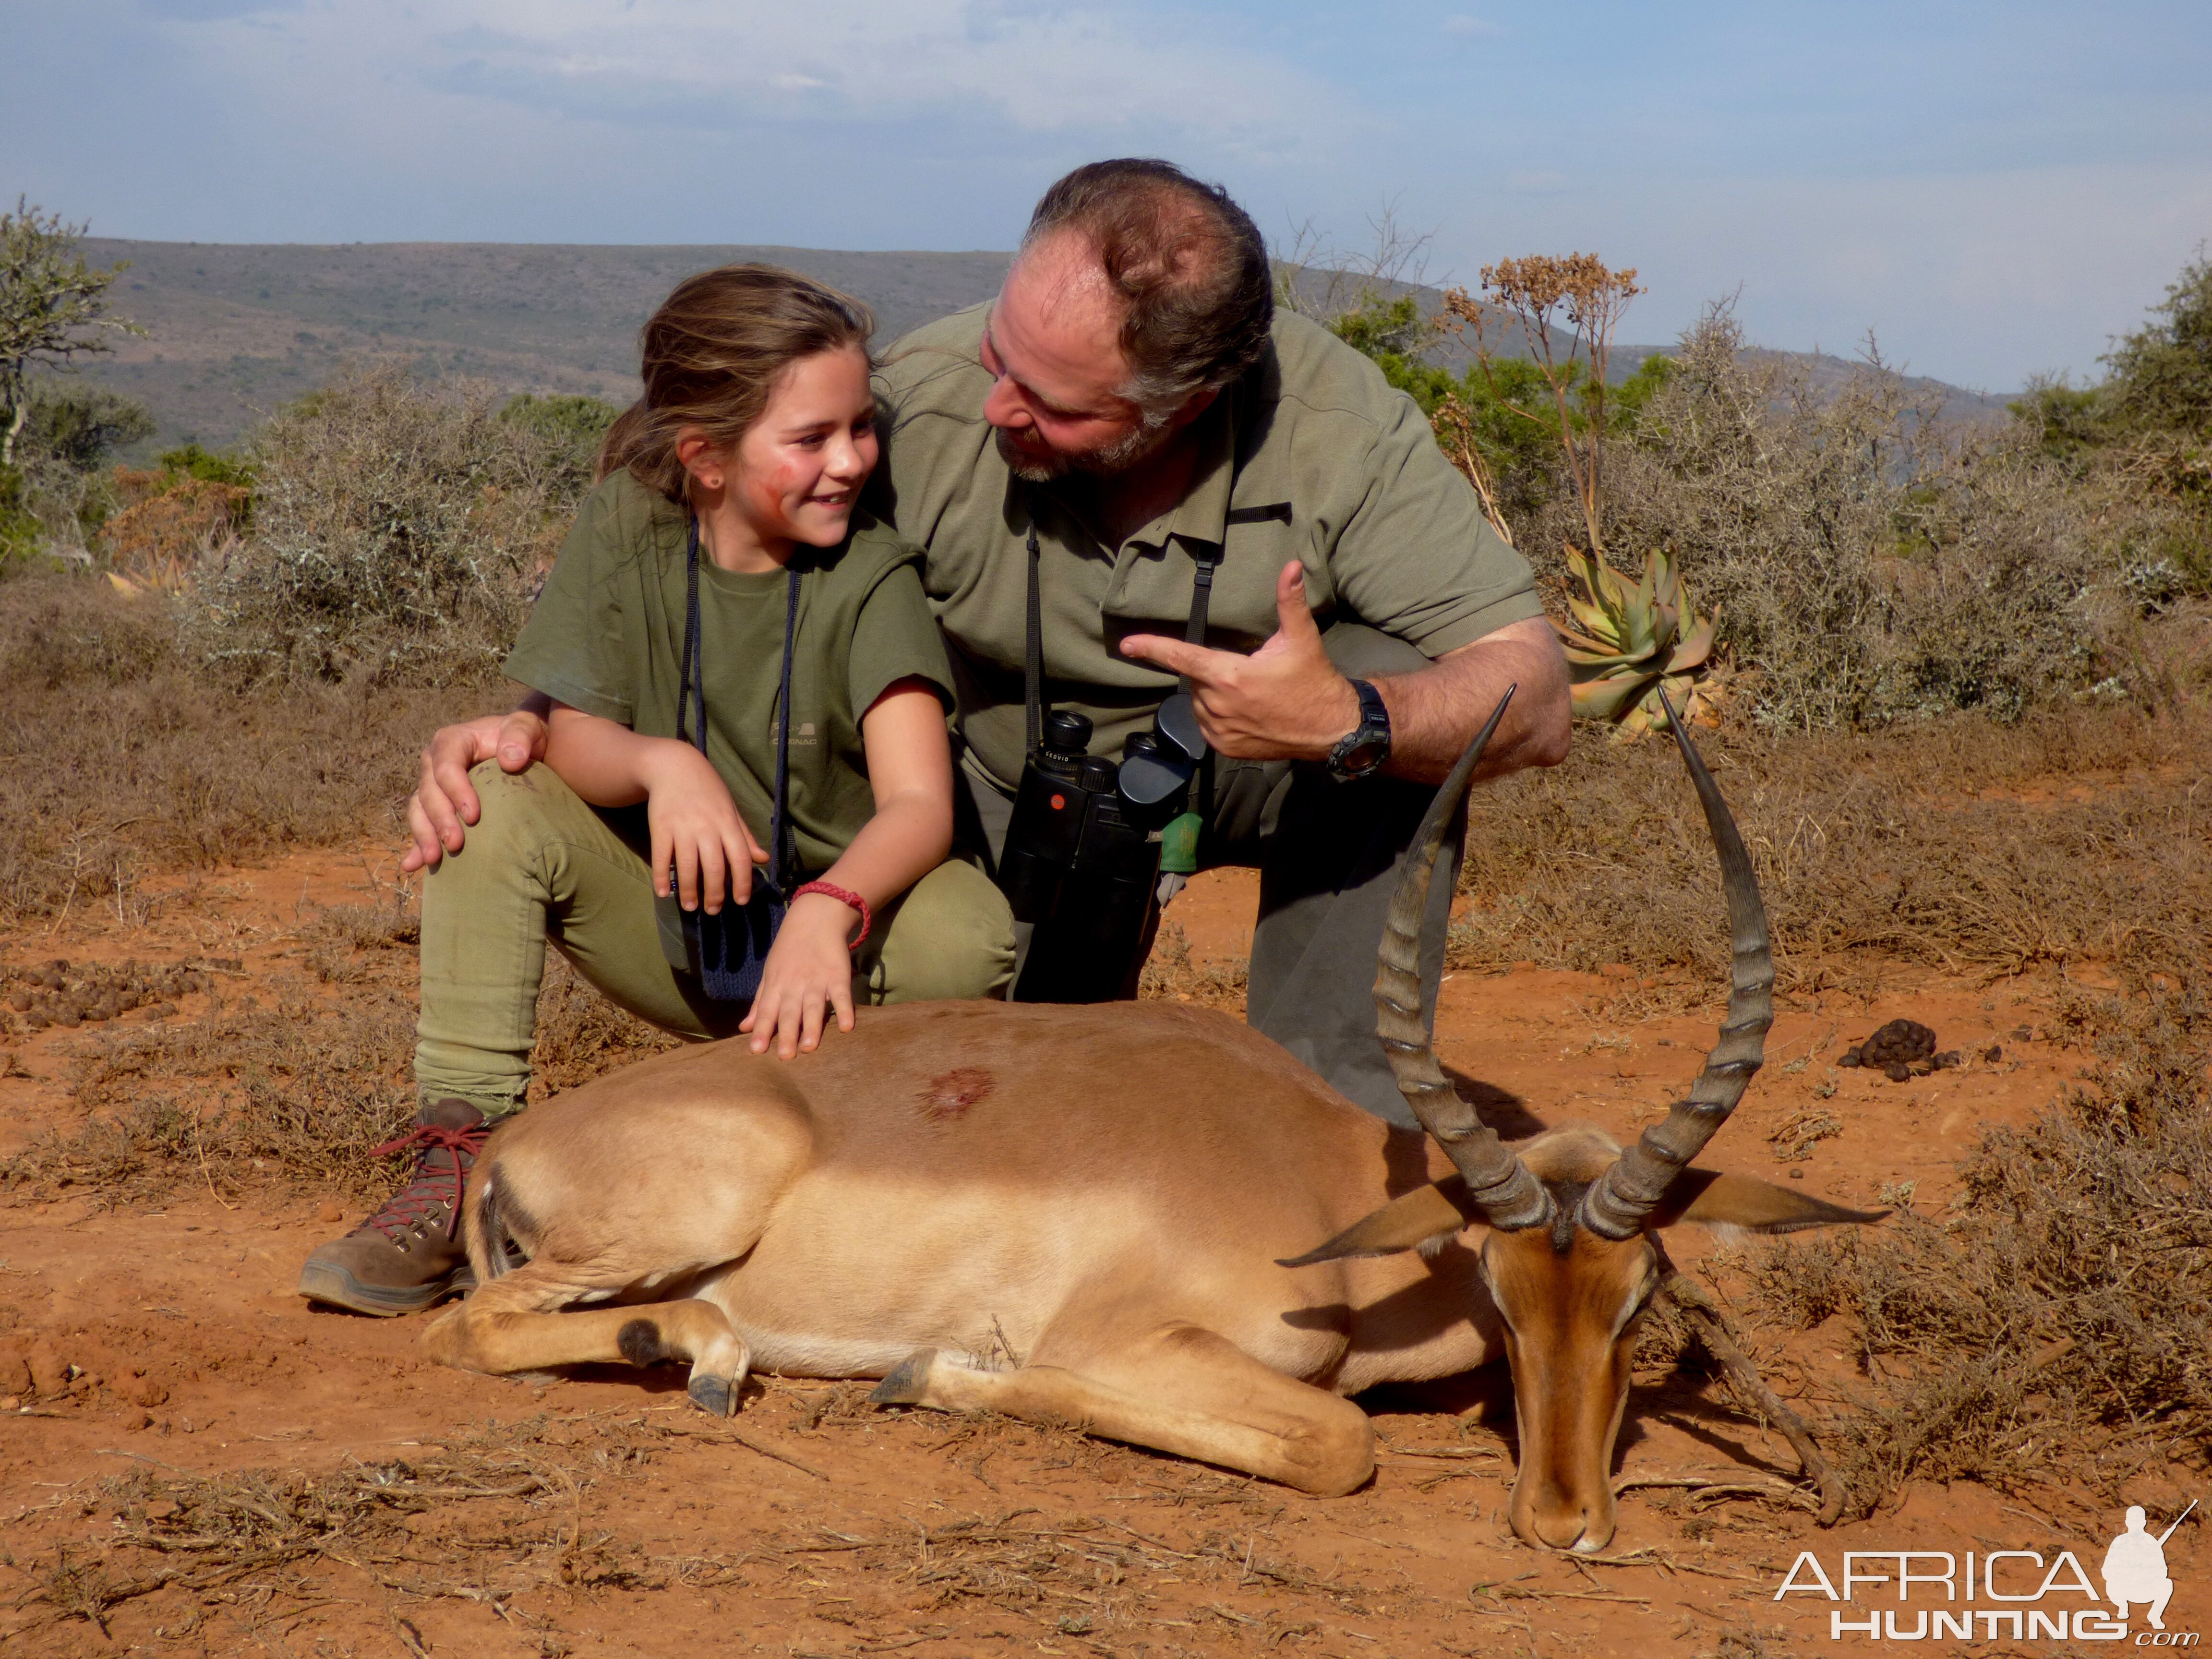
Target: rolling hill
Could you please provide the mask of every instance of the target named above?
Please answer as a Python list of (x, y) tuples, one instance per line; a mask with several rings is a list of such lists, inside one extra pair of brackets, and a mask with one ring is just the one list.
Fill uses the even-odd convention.
[[(113, 291), (116, 311), (146, 325), (148, 337), (121, 341), (114, 354), (89, 360), (82, 379), (144, 399), (159, 423), (143, 453), (191, 440), (215, 448), (234, 443), (273, 408), (327, 381), (345, 356), (398, 356), (427, 377), (477, 377), (513, 392), (587, 393), (623, 404), (635, 394), (635, 332), (653, 307), (682, 276), (720, 264), (754, 258), (787, 264), (856, 295), (876, 310), (880, 345), (919, 324), (994, 294), (1011, 256), (1004, 252), (846, 252), (745, 246), (578, 246), (470, 243), (278, 245), (177, 243), (87, 238), (83, 251), (97, 266), (130, 262)], [(1970, 416), (2001, 410), (2002, 400), (1927, 381), (1945, 394), (1947, 411)], [(1656, 347), (1617, 347), (1613, 368), (1624, 374)], [(1815, 361), (1815, 379), (1833, 378), (1848, 366), (1830, 357)], [(1421, 289), (1425, 311), (1441, 297)]]

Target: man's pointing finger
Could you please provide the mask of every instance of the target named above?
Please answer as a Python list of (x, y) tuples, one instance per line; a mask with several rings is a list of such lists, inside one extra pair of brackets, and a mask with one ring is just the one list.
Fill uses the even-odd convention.
[(1202, 682), (1214, 677), (1217, 666), (1224, 659), (1243, 660), (1234, 653), (1217, 651), (1163, 635), (1132, 635), (1121, 643), (1121, 649), (1128, 657), (1147, 661), (1171, 672)]

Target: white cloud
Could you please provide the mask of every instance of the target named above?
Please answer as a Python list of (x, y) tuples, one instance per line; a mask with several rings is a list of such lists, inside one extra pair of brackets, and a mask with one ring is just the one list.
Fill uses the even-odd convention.
[(927, 116), (1002, 123), (1022, 133), (1101, 132), (1201, 139), (1266, 155), (1301, 149), (1346, 125), (1342, 94), (1294, 67), (1167, 15), (1061, 0), (812, 0), (806, 5), (728, 4), (728, 0), (635, 0), (617, 7), (578, 0), (446, 0), (429, 15), (401, 0), (327, 0), (300, 11), (178, 25), (216, 59), (246, 50), (249, 28), (264, 52), (290, 59), (295, 75), (361, 76), (575, 117), (655, 121), (712, 131), (799, 107), (819, 115), (825, 100), (851, 121), (887, 123)]

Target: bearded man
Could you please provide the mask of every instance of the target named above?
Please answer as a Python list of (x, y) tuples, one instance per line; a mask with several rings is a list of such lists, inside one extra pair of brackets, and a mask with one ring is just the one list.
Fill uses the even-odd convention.
[[(957, 745), (979, 850), (998, 858), (1028, 747), (1024, 670), (1033, 563), (1045, 698), (1094, 722), (1091, 753), (1115, 757), (1185, 681), (1211, 757), (1197, 775), (1200, 866), (1255, 866), (1261, 872), (1247, 1018), (1364, 1109), (1413, 1125), (1376, 1036), (1372, 999), (1377, 943), (1399, 868), (1431, 791), (1510, 685), (1518, 688), (1482, 763), (1485, 777), (1559, 762), (1568, 750), (1568, 677), (1525, 562), (1492, 528), (1413, 402), (1323, 326), (1278, 308), (1264, 240), (1228, 194), (1158, 160), (1117, 160), (1079, 167), (1045, 193), (996, 299), (914, 331), (884, 355), (877, 380), (885, 459), (871, 489), (873, 510), (926, 550), (925, 583), (951, 650), (957, 694)], [(459, 851), (478, 808), (468, 768), (488, 759), (518, 772), (544, 751), (544, 722), (529, 708), (441, 730), (425, 752), (407, 869)], [(1430, 1012), (1442, 970), (1440, 927), (1423, 971)], [(1459, 856), (1455, 836), (1431, 903), (1448, 907)], [(1195, 588), (1211, 579), (1200, 641), (1188, 640)]]

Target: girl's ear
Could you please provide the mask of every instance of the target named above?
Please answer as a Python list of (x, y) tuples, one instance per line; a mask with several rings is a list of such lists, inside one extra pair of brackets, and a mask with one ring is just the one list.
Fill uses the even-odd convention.
[(675, 447), (676, 458), (690, 478), (703, 489), (717, 491), (723, 487), (727, 459), (700, 428), (679, 428)]

